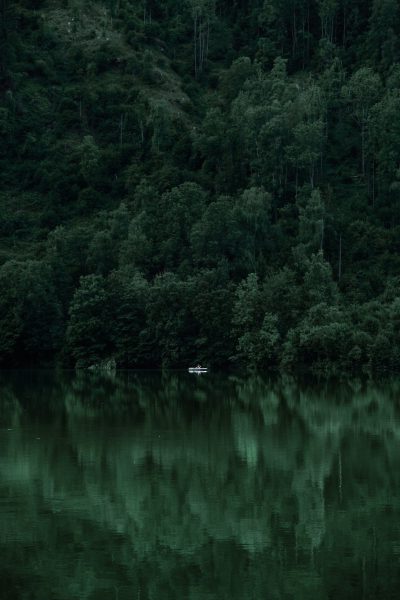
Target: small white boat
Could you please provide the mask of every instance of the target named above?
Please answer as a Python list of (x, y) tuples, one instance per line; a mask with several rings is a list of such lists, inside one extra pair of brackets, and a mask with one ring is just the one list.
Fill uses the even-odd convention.
[(193, 367), (188, 369), (189, 373), (205, 373), (209, 370), (207, 368), (201, 367)]

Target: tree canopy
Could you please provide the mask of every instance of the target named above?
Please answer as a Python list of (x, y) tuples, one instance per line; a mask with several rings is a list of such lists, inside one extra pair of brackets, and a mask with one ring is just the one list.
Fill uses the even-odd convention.
[(400, 158), (400, 8), (395, 0), (246, 0), (145, 0), (89, 0), (1, 0), (0, 5), (0, 289), (0, 365), (44, 364), (89, 365), (113, 356), (124, 367), (186, 366), (193, 360), (224, 367), (234, 365), (264, 368), (280, 365), (389, 370), (398, 369), (400, 350), (397, 321), (400, 293), (399, 222)]

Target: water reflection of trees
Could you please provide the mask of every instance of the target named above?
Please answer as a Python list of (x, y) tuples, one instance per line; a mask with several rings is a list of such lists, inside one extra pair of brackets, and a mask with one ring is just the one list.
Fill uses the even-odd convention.
[[(2, 378), (0, 412), (2, 429), (0, 471), (3, 489), (14, 501), (0, 529), (2, 553), (7, 555), (3, 570), (21, 562), (14, 557), (24, 555), (25, 569), (16, 577), (19, 581), (34, 571), (40, 593), (59, 598), (101, 598), (117, 585), (119, 598), (129, 597), (133, 589), (144, 598), (226, 598), (263, 597), (280, 598), (329, 598), (337, 583), (337, 560), (343, 570), (341, 598), (354, 597), (354, 587), (366, 598), (373, 598), (378, 580), (383, 592), (398, 582), (400, 483), (398, 382), (340, 384), (336, 382), (306, 385), (295, 381), (209, 377), (196, 379), (182, 374), (125, 374), (115, 377), (61, 374), (36, 381), (34, 374), (19, 382), (9, 376)], [(48, 567), (58, 575), (55, 579), (46, 577)], [(147, 574), (150, 568), (153, 574), (151, 583)], [(376, 576), (384, 568), (385, 578)]]

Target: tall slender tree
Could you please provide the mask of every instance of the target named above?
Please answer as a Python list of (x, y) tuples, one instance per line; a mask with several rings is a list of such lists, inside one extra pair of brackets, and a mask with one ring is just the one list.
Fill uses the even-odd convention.
[(203, 71), (205, 63), (207, 59), (209, 50), (209, 43), (212, 20), (214, 19), (216, 5), (215, 0), (186, 0), (190, 8), (193, 21), (193, 33), (194, 55), (194, 69), (196, 78)]

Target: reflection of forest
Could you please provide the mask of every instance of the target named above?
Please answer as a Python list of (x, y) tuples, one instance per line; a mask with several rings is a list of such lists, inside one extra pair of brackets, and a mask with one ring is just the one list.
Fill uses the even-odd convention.
[(1, 382), (0, 522), (2, 598), (158, 598), (274, 598), (334, 598), (340, 589), (340, 598), (389, 598), (400, 582), (400, 424), (398, 408), (399, 383), (305, 386), (290, 380), (267, 382), (257, 377), (247, 379), (210, 377), (197, 379), (179, 375), (126, 375), (113, 379), (91, 376), (27, 374), (22, 382), (7, 374)]

